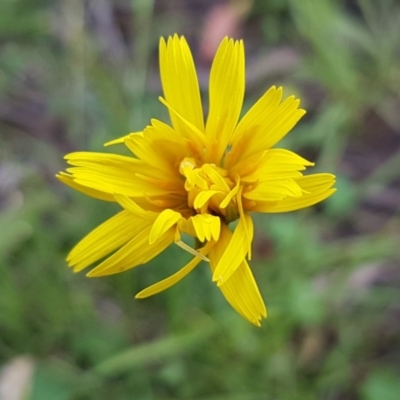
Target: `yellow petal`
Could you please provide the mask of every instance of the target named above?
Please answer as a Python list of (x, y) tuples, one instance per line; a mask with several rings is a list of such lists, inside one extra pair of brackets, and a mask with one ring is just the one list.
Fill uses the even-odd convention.
[(182, 136), (187, 138), (187, 140), (193, 142), (193, 145), (195, 145), (196, 151), (200, 154), (204, 144), (204, 135), (202, 131), (201, 131), (181, 114), (170, 104), (163, 98), (159, 97), (160, 102), (168, 108), (170, 115), (174, 115), (176, 117), (176, 121), (179, 121), (179, 125), (177, 129), (176, 124), (174, 125), (175, 129), (180, 131)]
[(151, 225), (138, 234), (125, 245), (101, 263), (87, 274), (88, 277), (97, 277), (119, 273), (145, 263), (149, 261), (160, 253), (172, 243), (174, 242), (175, 230), (171, 229), (163, 235), (154, 243), (150, 245), (149, 242), (149, 236), (151, 229)]
[(125, 138), (125, 144), (139, 159), (147, 164), (152, 166), (160, 171), (159, 174), (169, 181), (180, 181), (180, 176), (176, 172), (176, 167), (179, 163), (186, 155), (188, 151), (180, 137), (179, 141), (176, 132), (170, 127), (164, 124), (160, 130), (158, 123), (154, 126), (148, 126), (142, 133), (132, 134)]
[(250, 269), (248, 264), (245, 260), (237, 269), (228, 281), (220, 287), (221, 290), (227, 300), (231, 305), (236, 310), (243, 316), (256, 326), (261, 326), (260, 321), (262, 318), (267, 316), (266, 308), (256, 283)]
[(152, 227), (149, 237), (149, 243), (152, 244), (157, 240), (164, 234), (182, 218), (181, 214), (170, 209), (166, 209), (159, 214)]
[(250, 216), (244, 213), (243, 203), (242, 198), (243, 187), (240, 187), (238, 193), (236, 197), (236, 200), (240, 218), (243, 221), (244, 225), (244, 229), (246, 238), (247, 250), (247, 255), (249, 260), (251, 260), (252, 256), (252, 250), (251, 246), (253, 237), (254, 229), (253, 222)]
[(191, 247), (187, 244), (181, 240), (176, 240), (176, 237), (175, 239), (175, 244), (181, 248), (182, 249), (186, 251), (190, 254), (195, 255), (193, 256), (198, 257), (204, 261), (209, 262), (209, 259), (196, 250)]
[(208, 153), (209, 161), (218, 165), (226, 150), (239, 118), (243, 102), (245, 87), (245, 59), (243, 42), (225, 38), (222, 42), (215, 56), (210, 73), (209, 96), (209, 113), (206, 126), (206, 133), (209, 143)]
[[(160, 40), (159, 54), (160, 58), (160, 72), (163, 90), (166, 100), (174, 110), (198, 129), (204, 133), (204, 127), (203, 114), (199, 86), (196, 72), (191, 52), (185, 38), (174, 35), (171, 39), (171, 36), (166, 43), (164, 39)], [(187, 127), (183, 124), (181, 119), (172, 112), (170, 112), (171, 121), (176, 130), (182, 134), (187, 131)]]
[(90, 188), (80, 184), (74, 181), (74, 177), (72, 175), (62, 172), (56, 175), (59, 180), (65, 184), (70, 187), (91, 197), (102, 200), (107, 201), (113, 202), (115, 197), (110, 193), (106, 193), (102, 191)]
[(275, 145), (279, 141), (291, 130), (302, 116), (306, 113), (304, 109), (299, 109), (300, 100), (295, 98), (295, 96), (290, 96), (281, 103), (274, 114), (264, 121), (264, 123), (257, 132), (257, 136), (253, 142), (254, 146), (257, 146), (257, 142), (262, 148), (268, 149)]
[[(239, 171), (242, 182), (269, 181), (300, 177), (301, 173), (298, 172), (304, 170), (309, 166), (314, 166), (314, 164), (295, 153), (285, 149), (270, 149), (264, 153), (262, 157), (253, 156), (251, 157), (242, 159), (239, 163), (232, 168), (232, 171)], [(257, 163), (251, 170), (245, 171), (245, 163), (248, 159), (251, 163), (251, 159), (255, 159)]]
[(310, 193), (318, 191), (323, 191), (331, 187), (336, 181), (335, 175), (327, 173), (320, 173), (304, 176), (296, 180), (303, 190)]
[(228, 185), (218, 170), (214, 168), (210, 165), (208, 164), (204, 164), (201, 169), (204, 173), (205, 172), (208, 177), (213, 184), (212, 190), (213, 189), (215, 189), (226, 192), (230, 190), (229, 186)]
[(254, 171), (256, 174), (260, 166), (260, 165), (265, 158), (267, 151), (262, 151), (254, 155), (246, 158), (241, 158), (240, 161), (236, 162), (234, 165), (230, 166), (229, 171), (233, 174), (239, 175), (241, 180), (246, 179), (246, 182), (251, 182), (257, 180), (257, 178), (253, 179)]
[(201, 169), (195, 167), (195, 161), (190, 158), (185, 158), (180, 164), (180, 170), (179, 168), (181, 174), (186, 177), (185, 188), (188, 191), (197, 186), (199, 188), (203, 190), (208, 190), (209, 186), (207, 180), (202, 176)]
[(236, 142), (243, 135), (245, 135), (249, 127), (251, 127), (254, 129), (259, 129), (260, 126), (265, 120), (267, 118), (275, 112), (282, 98), (283, 89), (280, 86), (278, 89), (273, 85), (249, 110), (243, 117), (238, 124), (232, 137), (232, 142)]
[(263, 182), (256, 184), (253, 190), (244, 193), (243, 197), (247, 199), (255, 200), (260, 201), (274, 201), (282, 199), (289, 197), (293, 197), (300, 198), (303, 194), (302, 188), (299, 185), (295, 180), (291, 179), (292, 180), (272, 181)]
[(194, 208), (196, 209), (200, 209), (215, 195), (219, 193), (223, 193), (220, 191), (212, 190), (209, 190), (205, 191), (201, 191), (196, 197), (194, 203)]
[(230, 191), (222, 201), (219, 206), (222, 209), (226, 208), (229, 204), (235, 195), (238, 193), (240, 185), (240, 181), (238, 180), (234, 188), (231, 190)]
[(273, 96), (273, 100), (268, 100), (269, 94), (265, 98), (266, 102), (271, 102), (271, 107), (261, 108), (259, 104), (264, 103), (261, 98), (261, 103), (257, 103), (249, 111), (250, 115), (247, 119), (246, 115), (242, 120), (235, 134), (235, 140), (232, 144), (231, 152), (226, 156), (226, 165), (231, 166), (243, 159), (251, 156), (261, 151), (268, 150), (280, 140), (295, 126), (298, 121), (305, 113), (303, 109), (298, 109), (300, 101), (293, 96), (288, 98), (276, 107), (276, 101), (281, 95), (278, 90)]
[(219, 217), (208, 214), (198, 214), (189, 218), (192, 222), (197, 236), (200, 241), (203, 242), (206, 240), (209, 241), (212, 239), (216, 241), (219, 239), (221, 222)]
[(67, 258), (68, 264), (74, 268), (74, 272), (78, 272), (119, 248), (127, 243), (141, 231), (149, 226), (150, 222), (139, 219), (128, 211), (124, 210), (119, 213), (102, 224), (91, 232), (78, 243), (71, 251)]
[(151, 211), (147, 211), (140, 207), (138, 204), (128, 197), (120, 194), (114, 194), (114, 197), (115, 201), (119, 203), (123, 208), (127, 210), (131, 213), (136, 217), (140, 219), (144, 219), (149, 221), (154, 222), (158, 215), (156, 212)]
[[(179, 271), (167, 278), (155, 284), (154, 284), (138, 293), (135, 297), (141, 299), (154, 295), (169, 288), (177, 283), (191, 272), (203, 259), (199, 257), (195, 257)], [(198, 249), (198, 252), (203, 255), (206, 256), (212, 244), (208, 243), (202, 248)]]
[(244, 213), (244, 218), (240, 218), (237, 226), (228, 244), (215, 269), (213, 276), (213, 281), (216, 281), (219, 286), (225, 283), (231, 276), (243, 261), (253, 238), (253, 224), (250, 216)]
[(110, 141), (105, 143), (104, 146), (107, 147), (118, 144), (124, 144), (125, 140), (129, 138), (132, 134), (141, 134), (144, 132), (134, 132), (136, 133), (131, 133), (127, 135), (125, 135), (121, 137)]
[(181, 183), (168, 181), (168, 177), (162, 175), (160, 171), (151, 167), (139, 160), (131, 157), (122, 156), (114, 154), (82, 152), (68, 154), (65, 158), (73, 167), (66, 169), (73, 176), (73, 180), (78, 184), (94, 190), (111, 194), (117, 193), (125, 195), (129, 197), (158, 196), (181, 191), (182, 187)]
[(333, 194), (337, 189), (331, 188), (335, 182), (335, 176), (331, 174), (322, 173), (320, 174), (314, 174), (296, 179), (297, 183), (301, 188), (304, 191), (302, 196), (297, 198), (290, 197), (274, 202), (255, 201), (253, 206), (249, 207), (248, 211), (253, 211), (271, 213), (286, 212), (300, 209), (314, 205), (324, 200)]
[[(256, 326), (260, 326), (260, 320), (267, 315), (266, 309), (258, 288), (247, 262), (243, 261), (228, 280), (223, 285), (219, 286), (223, 294), (229, 303), (237, 312)], [(220, 239), (213, 247), (208, 254), (210, 261), (210, 266), (213, 273), (215, 269), (231, 240), (232, 234), (226, 226), (223, 226), (221, 233)]]

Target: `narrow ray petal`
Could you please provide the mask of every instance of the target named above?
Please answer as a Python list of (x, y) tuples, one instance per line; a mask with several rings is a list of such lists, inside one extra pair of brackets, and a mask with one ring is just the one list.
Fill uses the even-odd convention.
[(133, 134), (137, 135), (138, 134), (142, 134), (143, 132), (141, 131), (139, 132), (134, 132), (127, 135), (125, 135), (121, 137), (105, 143), (104, 146), (107, 147), (114, 145), (120, 144), (124, 144), (125, 140), (127, 139)]
[[(134, 298), (142, 299), (156, 294), (169, 288), (177, 283), (189, 274), (203, 259), (199, 257), (195, 257), (187, 264), (183, 268), (167, 278), (139, 292)], [(203, 248), (198, 249), (199, 253), (205, 256), (207, 255), (211, 247), (211, 243), (207, 243)]]
[[(304, 170), (309, 166), (314, 166), (314, 164), (295, 153), (285, 149), (276, 149), (274, 148), (251, 157), (242, 159), (239, 163), (232, 168), (232, 171), (238, 171), (241, 175), (241, 180), (245, 182), (266, 181), (286, 179), (285, 177), (293, 178), (301, 176), (298, 172)], [(247, 160), (251, 165), (252, 161), (254, 164), (253, 169), (245, 166)]]
[[(224, 284), (219, 287), (227, 300), (236, 311), (256, 326), (260, 326), (260, 320), (267, 315), (266, 309), (258, 288), (247, 262), (243, 261), (240, 265), (228, 280)], [(209, 252), (211, 272), (215, 272), (216, 266), (219, 262), (231, 240), (232, 232), (225, 226), (223, 226), (220, 239)]]
[(182, 136), (187, 138), (188, 140), (193, 142), (196, 146), (197, 150), (202, 149), (204, 144), (204, 135), (202, 131), (201, 131), (181, 114), (170, 104), (166, 100), (160, 96), (159, 99), (162, 104), (167, 107), (171, 115), (175, 116), (177, 121), (179, 121), (180, 125), (180, 129)]
[(205, 172), (209, 179), (212, 181), (214, 186), (211, 188), (223, 191), (229, 191), (230, 189), (228, 185), (219, 171), (214, 168), (210, 165), (208, 164), (204, 164), (201, 171)]
[(194, 204), (194, 208), (196, 209), (200, 209), (215, 195), (224, 192), (213, 190), (209, 190), (207, 191), (203, 191), (198, 194), (195, 199)]
[(239, 118), (243, 102), (245, 86), (245, 68), (244, 47), (242, 41), (235, 41), (225, 38), (222, 42), (217, 52), (213, 62), (210, 74), (209, 99), (210, 108), (206, 126), (206, 132), (209, 142), (208, 155), (209, 153), (209, 161), (218, 164), (224, 154)]
[(225, 209), (233, 198), (238, 192), (240, 186), (240, 181), (238, 180), (235, 186), (230, 191), (222, 201), (219, 206), (221, 209)]
[(257, 127), (264, 122), (266, 116), (272, 115), (277, 109), (282, 98), (282, 94), (283, 92), (282, 87), (276, 88), (276, 86), (272, 86), (250, 109), (243, 117), (238, 124), (232, 137), (232, 142), (236, 142), (243, 135), (247, 132), (249, 127)]
[[(144, 194), (151, 196), (161, 195), (182, 190), (182, 184), (178, 181), (172, 182), (167, 175), (163, 175), (162, 171), (153, 169), (139, 160), (129, 157), (114, 154), (98, 153), (78, 152), (69, 154), (65, 158), (73, 167), (68, 168), (67, 172), (73, 176), (73, 180), (78, 184), (97, 191), (111, 194), (118, 193), (123, 194), (129, 197), (143, 197)], [(153, 184), (156, 180), (157, 184)]]
[(163, 174), (164, 170), (150, 165), (136, 158), (116, 154), (89, 152), (73, 152), (64, 157), (72, 167), (67, 170), (69, 172), (78, 173), (83, 175), (92, 174), (94, 175), (104, 173), (104, 179), (111, 178), (117, 179), (120, 174), (121, 176), (121, 180), (126, 179), (129, 177), (134, 178), (140, 175), (167, 180), (170, 181), (170, 176), (167, 174)]
[(159, 214), (152, 227), (149, 237), (149, 243), (152, 244), (157, 240), (173, 226), (177, 224), (182, 217), (182, 215), (178, 212), (174, 211), (170, 209), (166, 209)]
[(74, 177), (67, 173), (61, 172), (56, 175), (57, 179), (58, 179), (65, 184), (70, 187), (82, 193), (94, 198), (105, 201), (113, 202), (115, 197), (110, 193), (106, 193), (102, 191), (90, 188), (80, 184), (74, 181)]
[(151, 229), (151, 225), (138, 234), (124, 246), (92, 270), (86, 275), (89, 277), (97, 277), (119, 273), (150, 261), (174, 242), (175, 232), (173, 228), (160, 237), (156, 242), (151, 245), (149, 243), (149, 236)]
[(331, 188), (335, 182), (335, 176), (330, 174), (322, 173), (320, 174), (314, 174), (296, 179), (297, 184), (302, 188), (304, 192), (302, 196), (297, 198), (289, 197), (276, 202), (260, 201), (255, 201), (253, 205), (248, 207), (248, 211), (253, 211), (269, 213), (287, 212), (296, 210), (311, 206), (320, 202), (331, 196), (337, 189)]
[(86, 236), (72, 249), (67, 258), (68, 264), (74, 268), (74, 272), (78, 272), (89, 266), (127, 243), (141, 231), (150, 225), (149, 221), (139, 219), (128, 211), (124, 210), (108, 220), (95, 229)]
[(256, 326), (260, 326), (260, 319), (267, 316), (266, 308), (247, 261), (244, 261), (226, 283), (219, 287), (230, 304), (247, 319)]
[[(163, 38), (160, 42), (160, 72), (164, 95), (167, 101), (174, 110), (203, 133), (204, 127), (203, 114), (198, 81), (196, 72), (191, 52), (185, 39), (174, 34), (174, 37), (168, 39), (167, 44)], [(182, 123), (181, 119), (171, 112), (170, 115), (173, 125), (181, 134), (188, 129)]]
[(289, 180), (273, 181), (262, 182), (256, 185), (253, 190), (244, 193), (244, 198), (259, 201), (264, 201), (272, 199), (274, 201), (287, 198), (288, 197), (293, 197), (298, 198), (303, 196), (303, 190), (294, 178)]
[(251, 260), (252, 256), (252, 246), (251, 248), (253, 237), (254, 231), (254, 227), (252, 219), (249, 215), (244, 213), (244, 210), (242, 198), (243, 187), (240, 187), (240, 188), (237, 195), (237, 205), (239, 213), (240, 219), (243, 221), (247, 247), (247, 255), (249, 260)]
[(156, 212), (149, 211), (145, 210), (138, 205), (138, 204), (128, 197), (120, 194), (114, 194), (114, 198), (116, 202), (118, 202), (121, 206), (122, 207), (127, 210), (131, 213), (137, 218), (144, 219), (149, 221), (154, 222), (158, 215)]
[(253, 225), (251, 219), (251, 217), (245, 214), (244, 218), (240, 218), (237, 226), (232, 236), (230, 241), (216, 267), (213, 276), (213, 281), (217, 282), (218, 286), (224, 284), (231, 276), (239, 266), (243, 262), (247, 252), (248, 252), (249, 242), (251, 243), (253, 236)]
[[(291, 96), (276, 107), (274, 102), (272, 102), (274, 110), (263, 111), (257, 102), (254, 106), (256, 110), (250, 109), (251, 117), (242, 119), (243, 123), (240, 126), (240, 130), (235, 136), (235, 140), (232, 144), (232, 151), (226, 158), (227, 165), (233, 165), (242, 159), (249, 157), (263, 150), (267, 150), (273, 146), (287, 134), (296, 124), (305, 113), (305, 111), (299, 108), (300, 101), (293, 96)], [(277, 92), (274, 96), (278, 96)]]
[(191, 247), (187, 244), (181, 240), (176, 240), (175, 243), (178, 246), (182, 249), (186, 251), (190, 254), (195, 255), (193, 256), (198, 257), (204, 261), (209, 262), (209, 260), (207, 257)]
[(209, 241), (212, 239), (216, 241), (219, 239), (220, 231), (221, 221), (219, 217), (208, 214), (198, 214), (189, 218), (192, 222), (198, 238), (202, 243), (206, 240)]
[(185, 158), (188, 151), (183, 141), (177, 137), (176, 133), (169, 127), (156, 124), (147, 127), (142, 133), (132, 134), (125, 138), (125, 145), (142, 161), (160, 170), (160, 174), (167, 176), (170, 181), (179, 182), (181, 178), (176, 172), (177, 166), (182, 159)]

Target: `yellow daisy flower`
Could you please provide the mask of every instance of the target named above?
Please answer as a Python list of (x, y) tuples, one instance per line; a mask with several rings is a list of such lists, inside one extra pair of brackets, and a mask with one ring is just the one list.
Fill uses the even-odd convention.
[[(265, 306), (247, 261), (251, 259), (253, 232), (252, 214), (256, 212), (272, 213), (293, 211), (316, 204), (333, 194), (334, 175), (325, 173), (304, 176), (302, 172), (313, 163), (288, 150), (272, 147), (290, 131), (305, 113), (299, 106), (299, 100), (292, 96), (282, 102), (282, 88), (271, 87), (240, 120), (245, 88), (245, 59), (243, 42), (225, 38), (218, 49), (211, 68), (209, 88), (209, 112), (205, 123), (196, 71), (191, 53), (185, 38), (176, 36), (160, 40), (160, 70), (164, 96), (160, 101), (167, 107), (172, 122), (171, 126), (155, 119), (143, 131), (130, 134), (105, 145), (124, 144), (133, 153), (133, 157), (107, 153), (75, 152), (64, 157), (71, 166), (57, 176), (62, 182), (88, 195), (102, 200), (118, 202), (122, 210), (90, 233), (76, 245), (66, 260), (76, 273), (104, 258), (87, 276), (98, 277), (122, 272), (149, 261), (174, 243), (193, 255), (193, 259), (175, 274), (141, 291), (135, 298), (145, 298), (169, 288), (187, 275), (203, 260), (209, 263), (212, 273), (212, 279), (235, 310), (258, 327), (261, 319), (267, 315)], [(192, 246), (182, 240), (182, 233), (195, 238), (199, 246)], [(228, 224), (237, 220), (237, 226), (232, 230)]]

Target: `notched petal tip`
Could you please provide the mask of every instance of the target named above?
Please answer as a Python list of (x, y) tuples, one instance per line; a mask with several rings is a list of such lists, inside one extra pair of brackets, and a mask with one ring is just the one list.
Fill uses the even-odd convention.
[(177, 41), (181, 38), (180, 37), (176, 32), (171, 36), (170, 37), (172, 40)]
[(170, 50), (172, 46), (176, 46), (187, 45), (187, 42), (184, 36), (182, 34), (181, 36), (176, 33), (172, 34), (174, 35), (169, 35), (166, 39), (163, 37), (160, 38), (160, 43), (159, 41), (160, 48), (163, 47), (163, 49), (168, 51)]
[(258, 327), (261, 327), (261, 323), (260, 320), (249, 320), (252, 324)]

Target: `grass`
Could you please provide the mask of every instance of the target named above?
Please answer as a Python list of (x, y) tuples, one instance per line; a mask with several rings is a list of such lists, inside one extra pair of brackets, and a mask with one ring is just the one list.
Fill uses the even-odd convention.
[[(116, 206), (84, 197), (59, 184), (53, 176), (64, 167), (62, 156), (73, 149), (102, 151), (102, 143), (145, 126), (152, 117), (167, 120), (166, 112), (156, 99), (160, 91), (156, 68), (158, 35), (191, 32), (193, 43), (200, 38), (194, 35), (189, 4), (185, 24), (162, 2), (98, 2), (85, 9), (80, 1), (61, 2), (17, 0), (0, 3), (0, 262), (0, 395), (5, 386), (6, 372), (12, 369), (22, 384), (21, 365), (34, 364), (24, 400), (79, 400), (102, 399), (287, 400), (330, 399), (395, 400), (399, 391), (399, 275), (398, 271), (400, 222), (398, 205), (400, 154), (398, 107), (400, 99), (400, 23), (400, 9), (396, 1), (298, 1), (272, 2), (255, 1), (242, 26), (246, 44), (252, 49), (246, 61), (249, 66), (258, 58), (253, 54), (272, 54), (283, 46), (298, 54), (294, 71), (261, 76), (252, 88), (282, 83), (301, 97), (309, 113), (285, 141), (285, 145), (317, 161), (317, 168), (334, 172), (338, 177), (338, 193), (322, 206), (286, 215), (272, 215), (257, 219), (252, 267), (268, 307), (269, 317), (258, 330), (235, 314), (212, 283), (206, 264), (169, 291), (144, 301), (133, 300), (136, 292), (174, 271), (187, 257), (177, 248), (171, 248), (147, 265), (117, 276), (91, 280), (68, 270), (64, 258), (72, 246), (90, 230), (115, 212)], [(247, 107), (260, 95), (255, 89), (247, 94)]]

